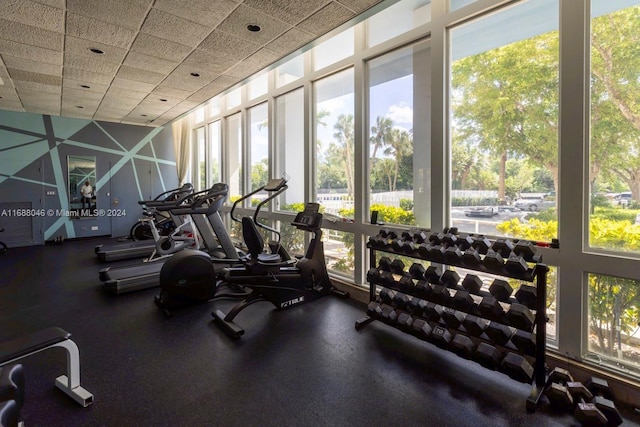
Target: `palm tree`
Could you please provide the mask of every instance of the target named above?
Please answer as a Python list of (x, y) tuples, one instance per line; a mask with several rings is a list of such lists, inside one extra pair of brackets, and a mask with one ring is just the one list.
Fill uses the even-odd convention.
[(338, 148), (342, 151), (344, 157), (348, 196), (353, 195), (354, 179), (353, 169), (354, 163), (354, 155), (353, 151), (354, 139), (354, 119), (353, 115), (347, 115), (341, 114), (338, 118), (334, 128), (336, 131), (333, 136), (336, 140)]
[(369, 140), (373, 148), (370, 158), (370, 163), (369, 165), (371, 171), (372, 169), (374, 160), (377, 154), (377, 150), (384, 147), (387, 143), (390, 137), (390, 132), (393, 125), (393, 121), (389, 118), (385, 116), (378, 116), (376, 119), (376, 124), (371, 127), (370, 136)]
[(411, 152), (412, 144), (412, 138), (411, 133), (403, 129), (395, 128), (390, 131), (390, 138), (388, 142), (388, 146), (383, 153), (394, 156), (395, 164), (394, 176), (391, 191), (395, 191), (397, 186), (397, 180), (399, 171), (399, 167), (402, 157), (405, 156)]

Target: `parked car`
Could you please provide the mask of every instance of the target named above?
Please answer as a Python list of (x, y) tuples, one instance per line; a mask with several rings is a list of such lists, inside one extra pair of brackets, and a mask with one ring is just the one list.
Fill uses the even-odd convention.
[(492, 217), (498, 215), (498, 209), (491, 206), (486, 206), (484, 207), (473, 207), (465, 211), (465, 216), (470, 217)]
[(617, 204), (623, 206), (627, 206), (632, 200), (632, 196), (631, 192), (622, 192), (615, 197)]
[(555, 201), (549, 201), (545, 199), (545, 193), (533, 193), (531, 194), (522, 194), (519, 199), (516, 200), (514, 204), (515, 207), (523, 210), (536, 211), (547, 208), (555, 206)]

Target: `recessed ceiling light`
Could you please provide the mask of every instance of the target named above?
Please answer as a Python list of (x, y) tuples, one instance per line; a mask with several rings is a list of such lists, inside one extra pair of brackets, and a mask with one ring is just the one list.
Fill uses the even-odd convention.
[(196, 72), (191, 72), (190, 75), (194, 77), (200, 77), (200, 74)]
[(163, 102), (167, 102), (167, 99), (161, 98), (160, 101)]
[(147, 117), (147, 115), (145, 114), (141, 114), (142, 117)]
[(80, 86), (80, 87), (84, 88), (88, 88), (87, 89), (91, 87), (88, 85), (83, 85), (85, 84), (81, 85)]
[(96, 54), (104, 54), (104, 51), (97, 48), (89, 48), (89, 51)]
[(76, 106), (76, 108), (81, 109), (85, 108), (82, 106)]
[(247, 28), (248, 31), (253, 32), (260, 32), (261, 30), (261, 29), (260, 25), (256, 24), (248, 24), (246, 28)]

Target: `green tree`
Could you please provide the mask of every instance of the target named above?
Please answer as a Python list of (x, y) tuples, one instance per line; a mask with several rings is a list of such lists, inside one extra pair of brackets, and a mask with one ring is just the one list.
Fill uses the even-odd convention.
[(349, 196), (353, 196), (354, 184), (354, 174), (353, 170), (354, 164), (354, 117), (350, 114), (346, 115), (342, 114), (338, 116), (337, 121), (334, 125), (334, 135), (335, 141), (332, 145), (336, 152), (342, 156), (340, 163), (344, 169), (345, 177), (347, 188), (347, 192)]
[(370, 134), (370, 145), (372, 148), (370, 159), (370, 170), (373, 170), (373, 164), (376, 158), (377, 151), (387, 145), (387, 142), (390, 138), (390, 133), (393, 126), (393, 121), (389, 118), (385, 116), (378, 116), (376, 119), (376, 124), (371, 127)]
[(525, 155), (533, 162), (548, 169), (554, 178), (554, 187), (557, 191), (558, 164), (557, 145), (558, 91), (558, 32), (550, 32), (456, 61), (452, 67), (452, 112), (460, 134), (478, 144), (480, 149), (488, 151), (494, 157), (499, 159), (498, 172), (498, 197), (503, 201), (506, 195), (506, 165), (508, 159)]
[(640, 7), (636, 6), (623, 9), (594, 19), (592, 23), (591, 43), (592, 49), (592, 117), (592, 168), (599, 169), (603, 163), (627, 184), (635, 200), (640, 200), (640, 82), (637, 76), (640, 69)]

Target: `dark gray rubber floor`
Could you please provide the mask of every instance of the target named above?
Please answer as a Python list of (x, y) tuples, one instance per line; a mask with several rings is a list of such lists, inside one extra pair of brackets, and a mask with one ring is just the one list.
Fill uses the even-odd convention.
[[(49, 326), (59, 326), (71, 332), (80, 349), (83, 386), (95, 395), (95, 404), (83, 409), (54, 387), (54, 378), (63, 373), (65, 360), (63, 350), (49, 350), (24, 360), (28, 386), (23, 418), (26, 426), (429, 426), (537, 426), (578, 425), (573, 416), (553, 412), (544, 404), (532, 415), (524, 409), (530, 387), (376, 322), (357, 332), (353, 323), (364, 315), (364, 305), (329, 297), (279, 312), (267, 303), (254, 304), (235, 319), (247, 331), (240, 340), (231, 340), (214, 325), (210, 314), (213, 307), (227, 309), (234, 303), (227, 301), (192, 306), (167, 319), (152, 302), (156, 289), (118, 296), (105, 295), (98, 280), (99, 264), (92, 247), (103, 240), (93, 239), (50, 246), (12, 249), (0, 261), (0, 341)], [(635, 416), (628, 411), (627, 420)]]

